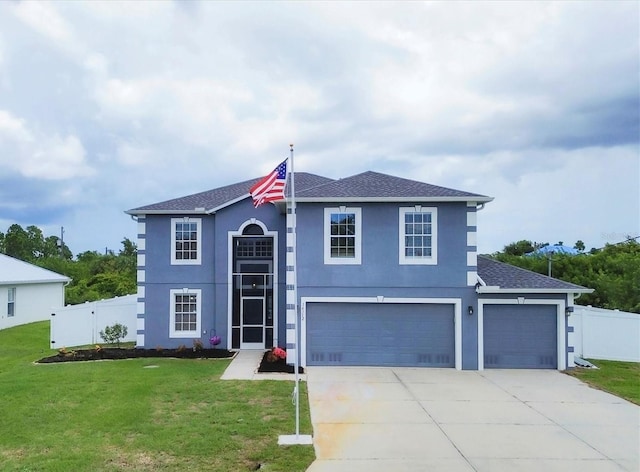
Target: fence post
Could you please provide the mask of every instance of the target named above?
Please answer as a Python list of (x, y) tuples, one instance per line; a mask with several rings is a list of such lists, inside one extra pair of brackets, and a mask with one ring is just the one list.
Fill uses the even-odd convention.
[(50, 347), (51, 349), (55, 348), (55, 318), (56, 314), (55, 313), (51, 313), (50, 328)]

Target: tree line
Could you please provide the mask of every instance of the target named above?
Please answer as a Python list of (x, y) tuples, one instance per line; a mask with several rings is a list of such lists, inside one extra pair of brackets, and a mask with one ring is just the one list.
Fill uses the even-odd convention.
[(592, 294), (583, 294), (575, 301), (582, 305), (640, 313), (640, 245), (635, 237), (616, 244), (608, 244), (599, 249), (593, 248), (587, 253), (583, 243), (579, 240), (574, 246), (580, 253), (576, 255), (557, 253), (535, 255), (535, 250), (549, 245), (523, 240), (506, 245), (503, 250), (490, 255), (494, 259), (543, 274), (548, 276), (549, 264), (554, 278), (594, 289)]
[[(581, 254), (573, 255), (558, 253), (547, 255), (535, 255), (535, 250), (549, 245), (523, 240), (506, 245), (503, 250), (489, 255), (494, 259), (536, 272), (547, 275), (550, 262), (553, 277), (569, 282), (594, 289), (594, 293), (581, 295), (577, 301), (583, 305), (640, 313), (640, 243), (633, 238), (618, 244), (608, 244), (600, 249), (593, 248), (586, 253), (583, 241), (577, 241), (574, 246)], [(0, 232), (0, 252), (19, 259), (70, 277), (72, 281), (66, 288), (66, 303), (74, 304), (136, 293), (137, 289), (136, 275), (137, 253), (136, 245), (126, 237), (121, 243), (122, 247), (117, 254), (110, 252), (103, 254), (96, 251), (86, 251), (73, 256), (71, 250), (56, 236), (45, 236), (37, 226), (28, 226), (24, 228), (17, 224), (12, 224), (5, 233)]]
[(94, 251), (85, 251), (74, 256), (68, 246), (56, 236), (45, 236), (40, 228), (33, 226), (22, 227), (17, 224), (12, 224), (5, 233), (0, 231), (0, 253), (22, 260), (67, 276), (73, 280), (65, 288), (65, 300), (67, 304), (75, 304), (137, 293), (136, 275), (137, 251), (136, 244), (126, 238), (121, 242), (122, 247), (117, 254), (107, 250), (105, 254)]

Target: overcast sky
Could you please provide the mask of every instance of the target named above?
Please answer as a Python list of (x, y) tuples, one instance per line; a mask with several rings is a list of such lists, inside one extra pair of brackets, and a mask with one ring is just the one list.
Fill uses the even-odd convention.
[(479, 214), (478, 251), (493, 252), (518, 239), (573, 245), (579, 238), (590, 248), (640, 235), (640, 50), (639, 3), (635, 1), (583, 2), (228, 2), (4, 2), (0, 2), (0, 232), (14, 223), (39, 226), (49, 236), (65, 227), (65, 241), (75, 254), (87, 250), (120, 249), (122, 238), (136, 239), (136, 225), (124, 211), (138, 206), (187, 195), (262, 175), (288, 156), (289, 143), (295, 143), (296, 170), (338, 178), (371, 170), (496, 197)]

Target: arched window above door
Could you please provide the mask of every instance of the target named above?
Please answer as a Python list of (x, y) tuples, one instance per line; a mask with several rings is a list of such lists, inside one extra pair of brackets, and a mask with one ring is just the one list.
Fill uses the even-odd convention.
[(244, 228), (242, 232), (243, 235), (264, 235), (264, 231), (263, 231), (262, 227), (257, 224), (253, 223), (251, 223)]

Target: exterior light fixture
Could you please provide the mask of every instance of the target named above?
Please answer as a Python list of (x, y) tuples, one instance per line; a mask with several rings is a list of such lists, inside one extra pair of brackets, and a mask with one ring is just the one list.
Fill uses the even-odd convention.
[(468, 315), (470, 315), (470, 316), (474, 314), (474, 310), (473, 306), (469, 305), (468, 308)]
[(574, 311), (574, 307), (572, 306), (567, 306), (565, 310), (565, 314), (566, 316), (570, 316)]

